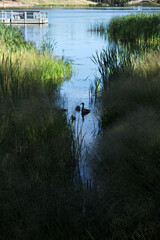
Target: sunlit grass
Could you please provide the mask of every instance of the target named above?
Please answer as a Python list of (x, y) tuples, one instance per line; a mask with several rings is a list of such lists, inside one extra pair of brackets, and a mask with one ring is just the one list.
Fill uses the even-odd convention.
[[(1, 50), (0, 55), (1, 61), (5, 62), (8, 57), (12, 63), (12, 67), (15, 68), (20, 65), (19, 71), (14, 71), (14, 77), (18, 73), (19, 81), (23, 81), (23, 77), (27, 74), (31, 80), (43, 85), (49, 81), (54, 85), (60, 85), (63, 81), (71, 76), (72, 72), (72, 67), (71, 63), (63, 59), (59, 59), (46, 51), (37, 50), (33, 44), (29, 42), (29, 43), (25, 42), (21, 33), (16, 31), (11, 27), (5, 27), (1, 23), (0, 30), (2, 30), (1, 40)], [(7, 64), (5, 67), (5, 71), (7, 71)], [(6, 30), (7, 34), (4, 34)], [(32, 77), (30, 78), (29, 75)]]
[(116, 17), (112, 18), (109, 24), (107, 29), (110, 39), (117, 41), (124, 42), (150, 42), (159, 41), (160, 39), (160, 14), (156, 13), (157, 14), (145, 14), (129, 15), (120, 17)]
[(126, 43), (131, 42), (138, 43), (142, 42), (149, 43), (159, 43), (160, 39), (160, 14), (157, 13), (153, 14), (146, 14), (142, 13), (144, 14), (139, 14), (135, 15), (133, 14), (125, 16), (117, 17), (113, 17), (109, 23), (108, 25), (105, 21), (104, 21), (93, 23), (95, 24), (90, 25), (89, 30), (89, 31), (104, 34), (108, 33), (109, 39), (119, 43)]
[[(56, 95), (57, 87), (61, 85), (64, 79), (66, 79), (70, 77), (72, 73), (72, 66), (70, 62), (64, 60), (63, 58), (60, 60), (52, 54), (47, 52), (46, 50), (36, 49), (33, 43), (27, 43), (21, 33), (10, 26), (7, 27), (1, 23), (0, 28), (1, 33), (0, 38), (0, 97), (1, 101), (0, 106), (0, 112), (1, 122), (0, 127), (1, 131), (1, 143), (2, 149), (0, 153), (2, 160), (7, 158), (7, 161), (17, 161), (17, 156), (22, 160), (16, 164), (25, 164), (26, 159), (30, 158), (30, 160), (33, 164), (37, 164), (37, 157), (40, 159), (47, 160), (48, 167), (53, 164), (55, 168), (61, 164), (65, 167), (68, 163), (72, 165), (72, 154), (73, 132), (66, 120), (66, 116), (58, 110), (58, 106), (56, 106)], [(37, 174), (41, 177), (42, 172), (49, 177), (47, 167), (44, 170), (42, 165), (40, 163), (41, 172), (40, 174), (37, 166)], [(68, 139), (66, 144), (64, 144), (63, 139)], [(31, 170), (29, 165), (28, 171)]]
[[(2, 118), (1, 123), (1, 132), (4, 132), (2, 139), (8, 138), (7, 142), (13, 138), (11, 136), (15, 130), (10, 126), (15, 125), (16, 131), (16, 138), (20, 144), (19, 149), (24, 149), (21, 145), (22, 141), (17, 138), (28, 139), (28, 133), (31, 143), (34, 139), (35, 143), (39, 138), (40, 129), (45, 135), (45, 129), (47, 129), (47, 122), (52, 128), (57, 120), (58, 115), (63, 123), (64, 121), (64, 128), (67, 127), (63, 116), (59, 115), (55, 102), (54, 96), (57, 88), (63, 81), (71, 76), (72, 72), (72, 64), (62, 58), (61, 60), (46, 51), (37, 50), (33, 44), (25, 42), (22, 34), (10, 26), (7, 27), (1, 23), (0, 28), (1, 33), (0, 38), (0, 89), (1, 107), (0, 109)], [(30, 118), (26, 117), (27, 110)], [(63, 131), (60, 127), (60, 133)], [(22, 125), (24, 129), (21, 129)], [(51, 103), (51, 98), (53, 102)], [(16, 147), (17, 149), (17, 142)]]

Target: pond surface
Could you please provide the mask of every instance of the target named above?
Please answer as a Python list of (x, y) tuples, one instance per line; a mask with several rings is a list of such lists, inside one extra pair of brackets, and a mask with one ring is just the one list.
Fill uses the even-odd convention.
[[(98, 131), (98, 117), (96, 112), (96, 108), (89, 98), (89, 89), (94, 80), (97, 73), (97, 68), (91, 60), (92, 56), (98, 51), (99, 52), (104, 48), (109, 47), (109, 42), (101, 37), (88, 31), (90, 24), (93, 24), (97, 21), (103, 20), (109, 22), (112, 17), (117, 16), (125, 15), (133, 13), (137, 14), (144, 11), (148, 13), (159, 11), (159, 8), (144, 8), (140, 7), (120, 8), (117, 7), (113, 8), (69, 8), (52, 9), (48, 10), (49, 24), (47, 25), (24, 25), (18, 26), (24, 34), (27, 41), (35, 41), (38, 46), (45, 37), (56, 43), (54, 50), (55, 54), (59, 56), (63, 56), (72, 61), (75, 71), (70, 81), (66, 81), (61, 88), (61, 94), (64, 98), (64, 106), (68, 111), (68, 119), (72, 115), (76, 116), (75, 127), (79, 136), (84, 136), (83, 146), (92, 147)], [(75, 111), (75, 107), (84, 101), (86, 108), (91, 108), (91, 113), (85, 116), (84, 120), (82, 119), (81, 114)], [(83, 162), (80, 167), (82, 172), (83, 167), (86, 169), (86, 165)], [(81, 134), (79, 133), (80, 129), (83, 130)]]

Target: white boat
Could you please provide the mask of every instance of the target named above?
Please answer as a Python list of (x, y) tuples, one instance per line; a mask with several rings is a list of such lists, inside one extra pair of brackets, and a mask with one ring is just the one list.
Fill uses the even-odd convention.
[(0, 11), (0, 22), (6, 23), (17, 24), (44, 24), (48, 23), (48, 12), (32, 11)]

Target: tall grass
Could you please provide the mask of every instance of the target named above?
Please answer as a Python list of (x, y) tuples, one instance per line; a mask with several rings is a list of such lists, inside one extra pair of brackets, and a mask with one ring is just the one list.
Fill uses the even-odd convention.
[[(46, 52), (38, 50), (31, 44), (25, 42), (22, 34), (11, 27), (7, 27), (1, 24), (0, 27), (1, 32), (6, 32), (6, 35), (1, 35), (0, 42), (0, 97), (1, 101), (0, 105), (1, 129), (1, 159), (6, 158), (6, 153), (8, 161), (16, 161), (17, 157), (25, 164), (25, 158), (29, 158), (31, 162), (34, 162), (35, 158), (48, 158), (48, 165), (54, 162), (58, 166), (62, 159), (65, 161), (63, 154), (68, 156), (66, 163), (72, 161), (72, 156), (71, 151), (73, 138), (72, 137), (72, 131), (66, 121), (66, 117), (62, 115), (55, 103), (55, 91), (57, 90), (57, 86), (61, 84), (65, 78), (71, 77), (72, 67), (70, 63), (63, 60), (59, 60), (55, 57), (53, 57)], [(65, 145), (63, 141), (63, 137), (69, 139)], [(66, 147), (68, 142), (69, 144), (64, 153), (62, 149)], [(51, 152), (48, 148), (52, 148)], [(61, 139), (59, 143), (58, 139)], [(46, 175), (48, 170), (46, 169)]]
[[(102, 73), (101, 79), (106, 83), (102, 82), (101, 109), (103, 129), (103, 136), (99, 139), (99, 143), (96, 150), (93, 165), (95, 173), (95, 184), (97, 183), (102, 193), (101, 207), (107, 210), (103, 216), (106, 222), (109, 221), (108, 229), (109, 231), (108, 236), (112, 236), (115, 239), (159, 239), (159, 203), (160, 193), (159, 176), (160, 172), (159, 159), (160, 155), (159, 132), (159, 121), (160, 113), (159, 109), (160, 99), (159, 95), (160, 89), (160, 83), (159, 79), (160, 75), (159, 55), (159, 51), (151, 50), (139, 54), (126, 56), (127, 62), (124, 57), (121, 61), (116, 48), (113, 52), (103, 51), (101, 55), (94, 58)], [(109, 71), (102, 70), (108, 66), (111, 70)], [(109, 85), (105, 85), (109, 81)]]
[[(149, 49), (149, 45), (137, 47), (133, 49), (133, 46), (125, 47), (121, 45), (111, 49), (104, 50), (99, 54), (97, 53), (92, 59), (98, 67), (99, 72), (99, 76), (96, 80), (101, 87), (99, 102), (99, 110), (102, 120), (103, 134), (99, 139), (97, 148), (94, 148), (95, 154), (92, 164), (94, 176), (94, 185), (98, 187), (99, 193), (98, 200), (101, 204), (97, 210), (97, 216), (101, 216), (101, 226), (106, 226), (106, 238), (115, 239), (159, 239), (159, 207), (160, 189), (159, 180), (160, 168), (159, 163), (160, 151), (158, 123), (160, 114), (159, 107), (160, 99), (159, 95), (160, 89), (160, 83), (159, 79), (160, 75), (159, 54), (159, 50), (154, 43), (159, 40), (159, 23), (151, 25), (146, 21), (149, 19), (153, 20), (156, 15), (150, 16), (146, 16), (147, 20), (139, 27), (140, 21), (144, 19), (142, 14), (140, 20), (136, 22), (139, 16), (131, 16), (115, 19), (114, 26), (110, 25), (111, 31), (116, 29), (111, 39), (122, 42), (132, 41), (153, 42), (154, 49)], [(133, 30), (139, 28), (140, 34), (136, 34)], [(151, 27), (154, 29), (147, 30), (147, 24)], [(135, 21), (135, 29), (131, 24)], [(126, 25), (122, 26), (126, 19)], [(130, 31), (134, 32), (130, 36)], [(129, 19), (132, 20), (130, 24)], [(142, 27), (146, 32), (144, 33)], [(105, 230), (103, 230), (105, 237)]]
[(130, 66), (131, 62), (131, 57), (132, 53), (126, 50), (125, 49), (125, 53), (123, 48), (115, 47), (113, 48), (109, 49), (103, 49), (100, 53), (100, 55), (97, 51), (96, 54), (92, 56), (92, 61), (97, 65), (99, 74), (99, 77), (97, 77), (97, 82), (98, 80), (100, 87), (101, 85), (101, 89), (107, 89), (111, 80), (111, 79), (115, 79), (120, 73), (125, 67), (125, 69)]
[(129, 15), (120, 17), (116, 17), (112, 18), (109, 24), (107, 29), (109, 37), (113, 40), (117, 42), (118, 41), (123, 43), (124, 42), (150, 42), (159, 41), (160, 37), (160, 14), (155, 13), (157, 14), (145, 14)]
[(90, 24), (89, 31), (94, 32), (99, 32), (106, 33), (107, 31), (107, 24), (105, 22), (101, 22), (97, 21), (96, 23), (92, 24)]
[[(65, 235), (69, 234), (67, 227), (69, 223), (68, 218), (74, 217), (73, 209), (76, 209), (76, 201), (72, 199), (72, 195), (81, 197), (79, 193), (76, 194), (74, 185), (80, 186), (80, 183), (74, 184), (73, 179), (75, 170), (76, 160), (73, 149), (75, 145), (72, 128), (67, 122), (66, 115), (63, 114), (56, 104), (56, 94), (57, 86), (61, 84), (63, 80), (71, 75), (72, 71), (72, 67), (70, 63), (63, 60), (59, 60), (43, 51), (38, 50), (31, 44), (25, 42), (23, 36), (13, 28), (4, 26), (1, 23), (0, 28), (1, 33), (0, 40), (0, 181), (1, 185), (0, 196), (0, 239), (60, 239)], [(81, 202), (79, 205), (79, 211), (75, 211), (77, 216), (81, 209)], [(75, 233), (74, 222), (71, 220), (73, 227)]]
[(142, 14), (133, 15), (135, 14), (119, 17), (113, 17), (109, 23), (109, 24), (103, 21), (94, 23), (94, 24), (89, 26), (89, 31), (94, 32), (96, 32), (102, 34), (106, 36), (108, 32), (108, 34), (109, 40), (113, 41), (113, 40), (117, 43), (141, 43), (139, 42), (146, 43), (159, 43), (160, 37), (160, 14), (157, 13), (153, 14), (146, 14), (142, 13)]
[(27, 42), (24, 40), (24, 36), (21, 32), (21, 31), (16, 30), (10, 25), (6, 27), (3, 23), (0, 23), (0, 38), (3, 43), (4, 41), (4, 44), (0, 44), (3, 46), (5, 44), (9, 50), (15, 50), (15, 52), (18, 48), (21, 49), (26, 48), (30, 48), (32, 44), (31, 45)]
[(78, 157), (81, 151), (81, 142), (76, 143), (72, 127), (67, 121), (66, 116), (56, 104), (56, 94), (57, 88), (65, 78), (70, 76), (72, 68), (69, 62), (57, 59), (45, 51), (36, 50), (34, 46), (24, 41), (21, 48), (17, 40), (10, 48), (7, 44), (8, 40), (1, 37), (0, 53), (0, 186), (0, 239), (33, 240), (37, 239), (78, 240), (97, 240), (101, 239), (112, 240), (143, 240), (154, 239), (158, 236), (159, 218), (159, 135), (159, 77), (160, 71), (159, 60), (159, 52), (151, 52), (139, 57), (130, 58), (130, 54), (124, 56), (122, 52), (118, 54), (117, 47), (108, 56), (108, 51), (103, 51), (102, 56), (95, 57), (94, 61), (99, 64), (99, 69), (103, 76), (101, 83), (103, 90), (103, 116), (106, 129), (103, 133), (103, 139), (99, 142), (93, 163), (94, 183), (93, 187), (82, 184), (78, 167)]

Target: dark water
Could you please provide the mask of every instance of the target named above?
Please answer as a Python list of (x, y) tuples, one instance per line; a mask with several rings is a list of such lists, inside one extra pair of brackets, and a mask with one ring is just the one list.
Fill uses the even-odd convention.
[[(150, 8), (134, 7), (130, 8), (78, 8), (68, 9), (64, 8), (47, 10), (49, 18), (49, 25), (29, 25), (17, 26), (24, 32), (26, 40), (35, 41), (38, 46), (45, 37), (56, 43), (54, 51), (56, 55), (60, 56), (64, 55), (68, 59), (72, 61), (75, 70), (71, 80), (64, 83), (61, 89), (61, 93), (65, 99), (65, 103), (64, 107), (68, 109), (68, 119), (72, 114), (77, 117), (74, 123), (76, 129), (78, 128), (77, 133), (79, 137), (84, 136), (83, 146), (89, 147), (94, 145), (94, 142), (97, 135), (98, 127), (98, 118), (96, 108), (89, 100), (89, 90), (90, 86), (94, 80), (97, 73), (97, 68), (91, 60), (92, 55), (94, 55), (96, 51), (100, 52), (104, 48), (108, 47), (109, 45), (108, 41), (101, 37), (95, 34), (91, 34), (88, 30), (90, 25), (102, 20), (109, 22), (112, 17), (125, 15), (133, 13), (139, 13), (143, 11), (148, 13), (158, 11), (158, 8)], [(91, 109), (91, 113), (83, 120), (80, 113), (75, 113), (75, 107), (82, 102), (84, 102), (86, 107)], [(86, 166), (83, 162), (80, 167), (81, 169), (86, 168)], [(79, 132), (81, 128), (82, 133)]]

